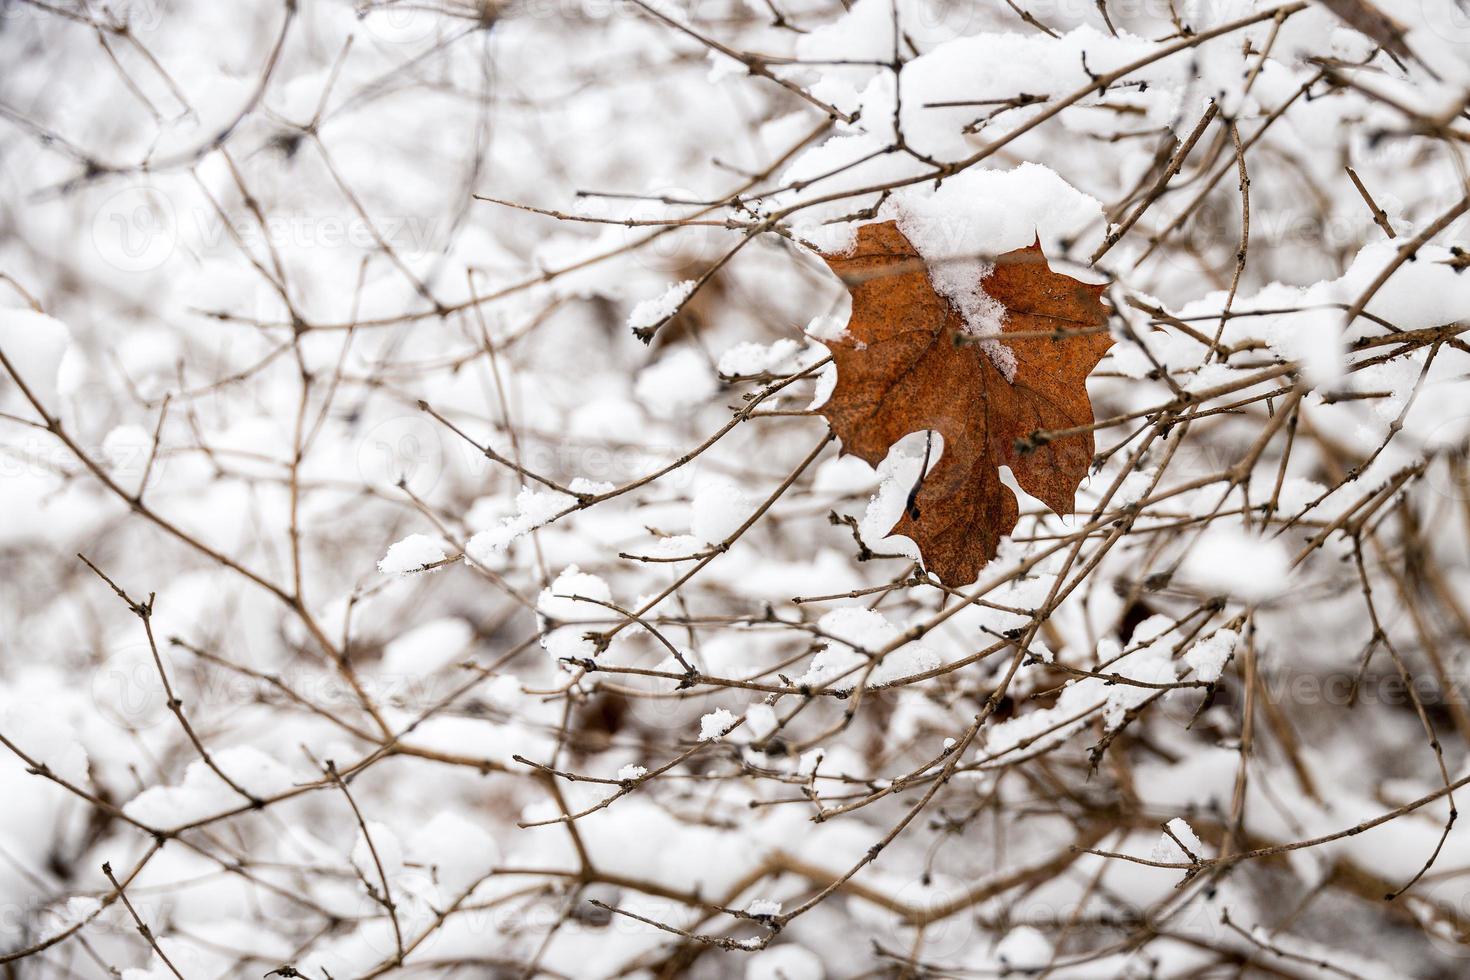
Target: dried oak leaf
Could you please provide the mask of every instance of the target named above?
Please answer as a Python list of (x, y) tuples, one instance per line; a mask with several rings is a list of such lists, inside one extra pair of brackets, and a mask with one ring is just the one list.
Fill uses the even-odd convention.
[(911, 494), (903, 517), (892, 530), (916, 542), (926, 568), (951, 587), (968, 585), (995, 554), (1001, 537), (1013, 531), (1019, 516), (1015, 495), (1000, 480), (998, 466), (1008, 465), (1022, 488), (1059, 514), (1072, 512), (1077, 487), (1090, 466), (1095, 446), (1091, 430), (1044, 440), (1037, 432), (1088, 426), (1094, 417), (1084, 381), (1112, 344), (1099, 286), (1085, 284), (1049, 269), (1039, 243), (1001, 255), (979, 286), (1007, 310), (999, 338), (1014, 355), (1015, 373), (1010, 381), (968, 332), (960, 311), (935, 291), (922, 258), (893, 221), (861, 225), (852, 251), (823, 257), (852, 293), (852, 315), (842, 338), (828, 341), (837, 373), (837, 384), (821, 411), (848, 452), (876, 467), (903, 436), (928, 429), (943, 435), (942, 456)]

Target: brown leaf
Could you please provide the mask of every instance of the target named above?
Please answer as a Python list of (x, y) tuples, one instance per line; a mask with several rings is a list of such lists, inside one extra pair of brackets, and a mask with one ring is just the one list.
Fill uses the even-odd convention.
[(1088, 425), (1094, 419), (1084, 380), (1112, 344), (1100, 295), (1103, 289), (1051, 271), (1038, 244), (1001, 255), (980, 287), (1008, 311), (1000, 336), (1017, 361), (1011, 382), (966, 331), (960, 312), (934, 290), (922, 258), (893, 221), (862, 225), (851, 253), (823, 256), (852, 293), (852, 315), (843, 338), (829, 342), (837, 372), (837, 385), (821, 411), (848, 452), (876, 467), (897, 440), (915, 431), (932, 430), (944, 436), (942, 458), (925, 476), (893, 532), (915, 540), (927, 568), (949, 586), (969, 585), (996, 552), (1000, 538), (1014, 530), (1019, 515), (1014, 493), (1000, 482), (998, 466), (1008, 465), (1023, 488), (1060, 515), (1072, 512), (1076, 489), (1091, 463), (1095, 444), (1090, 431), (1041, 444), (1032, 440), (1034, 432)]

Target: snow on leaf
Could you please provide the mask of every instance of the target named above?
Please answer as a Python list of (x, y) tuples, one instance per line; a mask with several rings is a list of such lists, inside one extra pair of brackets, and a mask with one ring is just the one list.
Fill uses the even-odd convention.
[(853, 310), (845, 338), (828, 342), (837, 368), (837, 386), (821, 410), (847, 451), (877, 467), (897, 441), (912, 432), (930, 430), (944, 437), (943, 453), (912, 495), (894, 532), (914, 539), (928, 569), (950, 586), (966, 586), (996, 553), (1000, 539), (1014, 528), (1020, 514), (1013, 493), (1000, 481), (999, 466), (1009, 466), (1021, 486), (1059, 514), (1072, 512), (1075, 492), (1093, 458), (1094, 441), (1090, 430), (1050, 440), (1034, 439), (1037, 432), (1087, 426), (1094, 419), (1084, 380), (1111, 345), (1101, 289), (1051, 271), (1038, 244), (1002, 255), (978, 286), (1006, 312), (997, 341), (1016, 365), (1012, 381), (976, 343), (960, 309), (942, 297), (918, 252), (893, 221), (863, 225), (851, 253), (823, 256), (852, 292)]

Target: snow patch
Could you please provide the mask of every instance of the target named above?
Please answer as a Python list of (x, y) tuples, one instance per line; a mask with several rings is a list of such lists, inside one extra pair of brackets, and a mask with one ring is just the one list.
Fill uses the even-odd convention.
[(701, 718), (699, 740), (704, 741), (720, 740), (736, 722), (736, 718), (729, 709), (721, 708), (706, 714)]
[(384, 557), (379, 561), (377, 567), (384, 575), (403, 576), (425, 570), (426, 566), (444, 561), (448, 545), (442, 538), (416, 533), (407, 536), (391, 545)]
[(657, 297), (641, 301), (634, 306), (628, 317), (627, 324), (630, 329), (642, 329), (655, 326), (676, 312), (684, 301), (691, 295), (696, 285), (696, 280), (685, 280), (671, 285)]

